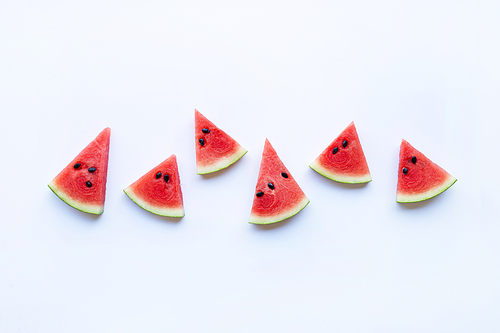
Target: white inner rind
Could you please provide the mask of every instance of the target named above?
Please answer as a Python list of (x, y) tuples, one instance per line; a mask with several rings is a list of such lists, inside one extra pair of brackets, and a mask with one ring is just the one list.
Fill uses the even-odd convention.
[(99, 215), (103, 213), (104, 209), (104, 205), (94, 205), (82, 203), (74, 199), (68, 195), (61, 189), (52, 181), (48, 186), (59, 198), (72, 207), (84, 212)]
[(185, 214), (183, 206), (175, 208), (159, 207), (148, 203), (143, 199), (135, 194), (135, 192), (128, 186), (124, 191), (130, 199), (136, 203), (140, 207), (154, 214), (162, 216), (171, 217), (183, 217)]
[(308, 205), (309, 201), (305, 196), (296, 206), (290, 209), (285, 212), (270, 216), (263, 216), (255, 214), (251, 214), (249, 223), (256, 224), (269, 224), (279, 222), (291, 217), (295, 215)]
[(442, 184), (428, 191), (423, 193), (413, 194), (397, 193), (396, 201), (400, 203), (409, 203), (423, 201), (434, 197), (443, 192), (453, 185), (456, 181), (458, 180), (450, 175), (449, 176), (446, 181)]
[(221, 159), (212, 164), (203, 166), (201, 165), (197, 165), (197, 173), (198, 175), (211, 173), (214, 172), (218, 171), (227, 167), (239, 160), (239, 159), (247, 153), (247, 150), (245, 149), (241, 146), (239, 146), (238, 150), (232, 155)]
[(359, 183), (364, 183), (372, 181), (370, 173), (363, 175), (346, 175), (335, 173), (327, 169), (320, 164), (315, 160), (310, 166), (312, 169), (325, 177), (338, 182), (345, 183), (350, 183), (354, 184)]

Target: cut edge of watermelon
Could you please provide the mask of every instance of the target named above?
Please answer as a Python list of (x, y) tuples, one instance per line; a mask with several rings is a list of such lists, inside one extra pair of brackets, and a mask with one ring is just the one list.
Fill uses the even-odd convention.
[(101, 215), (104, 210), (104, 205), (94, 205), (82, 203), (76, 200), (69, 196), (64, 192), (52, 181), (48, 186), (61, 200), (70, 206), (74, 208), (83, 212), (97, 215)]
[(185, 216), (185, 212), (183, 207), (175, 208), (162, 208), (149, 204), (143, 200), (135, 194), (132, 188), (128, 187), (122, 191), (132, 200), (132, 201), (145, 210), (154, 214), (167, 217), (176, 217), (180, 218)]
[(205, 166), (201, 166), (197, 165), (197, 174), (199, 175), (212, 173), (223, 169), (228, 167), (236, 162), (247, 153), (247, 150), (240, 145), (237, 151), (232, 155), (219, 160), (215, 163)]
[(310, 200), (305, 196), (304, 199), (298, 203), (294, 207), (283, 213), (271, 216), (260, 216), (255, 214), (251, 214), (249, 223), (262, 225), (266, 224), (270, 224), (280, 222), (293, 216), (297, 214), (302, 210), (309, 204)]
[(371, 175), (369, 172), (364, 175), (341, 175), (333, 172), (327, 169), (320, 164), (317, 159), (309, 165), (309, 167), (323, 176), (332, 180), (343, 183), (352, 184), (356, 184), (367, 183), (372, 181)]
[(432, 198), (442, 193), (452, 186), (452, 185), (458, 180), (449, 174), (445, 182), (443, 182), (440, 186), (436, 186), (436, 187), (426, 192), (417, 194), (411, 194), (397, 193), (396, 201), (399, 203), (412, 203), (424, 201), (428, 199)]

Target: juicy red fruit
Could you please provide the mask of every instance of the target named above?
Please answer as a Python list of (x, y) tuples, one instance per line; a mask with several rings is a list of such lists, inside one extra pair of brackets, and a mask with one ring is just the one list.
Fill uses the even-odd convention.
[(54, 193), (71, 206), (82, 211), (94, 214), (101, 214), (104, 209), (109, 151), (110, 135), (110, 129), (106, 128), (89, 144), (70, 162), (68, 166), (59, 173), (49, 185)]
[(429, 159), (423, 154), (412, 146), (407, 141), (402, 140), (400, 151), (399, 169), (397, 191), (397, 201), (402, 203), (409, 202), (416, 202), (425, 200), (433, 197), (443, 192), (455, 183), (456, 179), (443, 169)]
[(276, 152), (267, 139), (266, 140), (262, 157), (260, 170), (257, 182), (255, 195), (251, 212), (250, 223), (259, 224), (267, 224), (281, 221), (296, 214), (307, 205), (309, 201), (279, 157)]
[(365, 183), (371, 181), (371, 176), (369, 170), (354, 123), (352, 121), (337, 138), (335, 138), (310, 166), (315, 171), (328, 178), (339, 182), (348, 183)]

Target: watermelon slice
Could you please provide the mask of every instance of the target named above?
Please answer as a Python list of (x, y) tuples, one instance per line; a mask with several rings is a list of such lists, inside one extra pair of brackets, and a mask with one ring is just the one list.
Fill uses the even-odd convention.
[(56, 176), (48, 186), (56, 195), (69, 205), (81, 211), (93, 214), (102, 214), (104, 209), (108, 163), (110, 136), (110, 128), (106, 128), (85, 148), (79, 154), (71, 163)]
[(353, 184), (370, 182), (372, 179), (369, 170), (354, 123), (352, 121), (343, 132), (320, 154), (316, 160), (311, 163), (310, 167), (320, 174), (330, 179), (343, 183), (349, 183)]
[(397, 194), (397, 202), (404, 203), (419, 202), (433, 197), (445, 191), (455, 183), (457, 179), (453, 177), (447, 172), (429, 159), (423, 154), (413, 147), (407, 141), (402, 140), (400, 149)]
[(310, 202), (280, 159), (268, 140), (266, 139), (258, 178), (257, 182), (255, 195), (249, 222), (255, 224), (268, 224), (278, 222), (286, 219), (298, 213)]
[(200, 113), (199, 111), (195, 110), (195, 128), (196, 152), (197, 174), (208, 174), (225, 168), (239, 160), (239, 159), (248, 152), (238, 143), (223, 131), (216, 126)]
[(184, 217), (183, 197), (181, 191), (180, 180), (176, 158), (175, 154), (171, 156), (156, 167), (151, 170), (123, 191), (138, 205), (149, 212), (159, 215), (171, 217)]

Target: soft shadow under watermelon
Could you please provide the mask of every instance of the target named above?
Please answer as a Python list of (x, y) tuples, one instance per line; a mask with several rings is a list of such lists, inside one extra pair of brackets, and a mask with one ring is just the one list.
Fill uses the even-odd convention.
[(326, 183), (329, 183), (342, 188), (349, 189), (359, 189), (364, 188), (371, 182), (352, 184), (339, 182), (328, 178), (311, 169), (312, 172), (320, 179)]
[(69, 208), (74, 211), (74, 215), (75, 214), (84, 218), (82, 219), (91, 223), (97, 222), (98, 220), (102, 215), (101, 213), (100, 215), (84, 212), (67, 205), (68, 207)]
[(217, 177), (229, 172), (234, 168), (237, 161), (236, 162), (232, 164), (227, 167), (217, 171), (211, 173), (198, 175), (203, 177), (203, 179), (211, 179), (215, 177)]
[(436, 196), (423, 201), (411, 203), (400, 203), (396, 202), (400, 209), (405, 210), (411, 210), (423, 208), (427, 206), (428, 206), (434, 202), (442, 200), (441, 199), (441, 195), (445, 193), (444, 192)]
[(169, 217), (157, 215), (146, 211), (144, 212), (147, 213), (152, 216), (150, 217), (154, 220), (163, 223), (167, 222), (176, 224), (177, 223), (181, 221), (183, 217)]
[(55, 199), (54, 202), (57, 202), (53, 205), (59, 205), (61, 204), (65, 207), (63, 208), (68, 210), (68, 214), (73, 214), (71, 215), (80, 218), (80, 217), (84, 220), (91, 223), (97, 222), (101, 215), (93, 214), (81, 211), (71, 206), (62, 200), (57, 196), (54, 196), (53, 193), (50, 197), (53, 199)]
[(282, 221), (269, 224), (255, 224), (251, 223), (253, 226), (255, 230), (271, 230), (286, 226), (287, 225), (291, 223), (296, 219), (297, 219), (299, 214), (303, 213), (304, 212), (300, 211), (295, 215)]
[(124, 202), (126, 201), (130, 203), (132, 208), (130, 209), (136, 209), (138, 210), (138, 214), (144, 214), (145, 218), (147, 218), (147, 216), (152, 219), (158, 222), (164, 223), (167, 222), (176, 223), (180, 222), (183, 217), (169, 217), (165, 216), (157, 215), (146, 210), (139, 206), (126, 195), (125, 194)]

